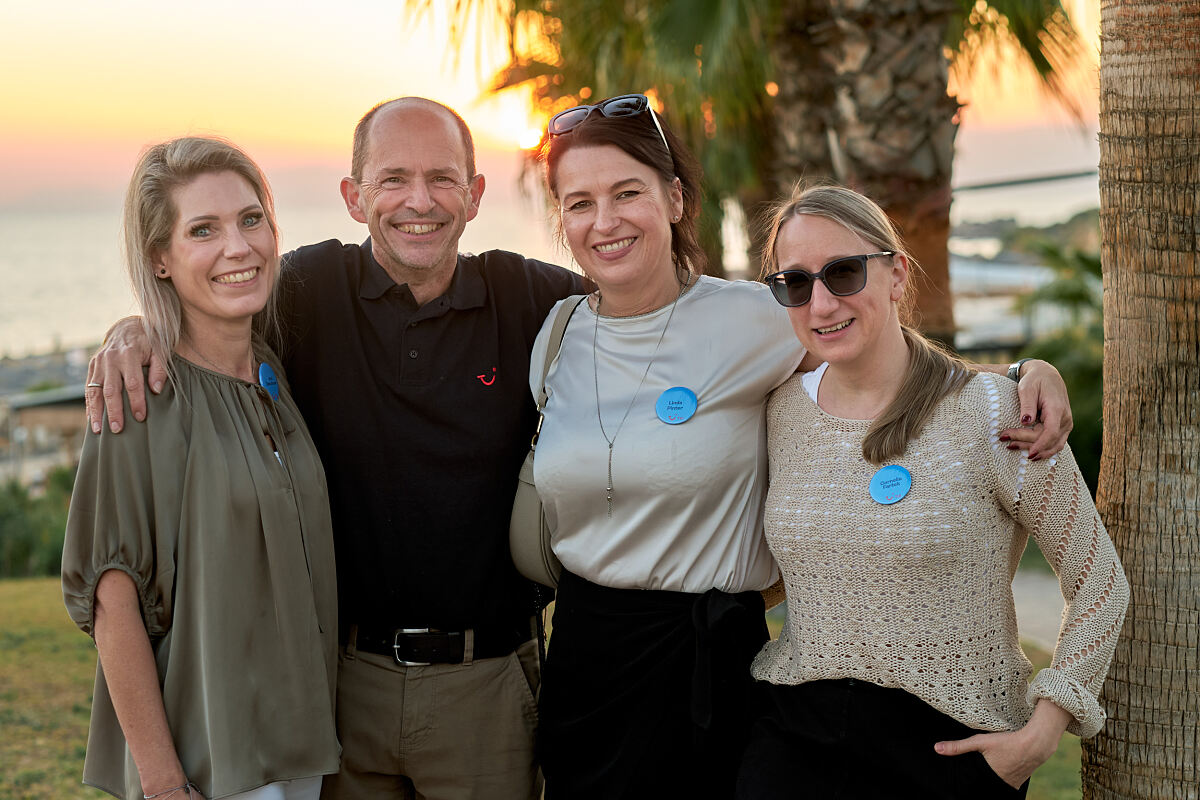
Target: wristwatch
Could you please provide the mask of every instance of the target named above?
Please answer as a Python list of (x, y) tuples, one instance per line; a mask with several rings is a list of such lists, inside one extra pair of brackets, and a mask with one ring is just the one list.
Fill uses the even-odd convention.
[(1020, 378), (1020, 370), (1023, 364), (1034, 359), (1030, 358), (1022, 358), (1009, 365), (1006, 375), (1009, 379), (1015, 382), (1019, 382)]

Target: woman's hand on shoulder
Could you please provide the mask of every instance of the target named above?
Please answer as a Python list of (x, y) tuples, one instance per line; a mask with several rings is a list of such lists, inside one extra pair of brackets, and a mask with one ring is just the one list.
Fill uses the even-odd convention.
[(1033, 716), (1024, 727), (1016, 731), (978, 734), (964, 739), (939, 742), (935, 744), (935, 751), (944, 756), (956, 756), (975, 751), (979, 752), (993, 771), (1012, 788), (1019, 788), (1056, 750), (1062, 735), (1071, 718), (1068, 713), (1049, 700), (1040, 699)]
[(1018, 393), (1020, 404), (1021, 426), (1000, 431), (1001, 440), (1009, 443), (1010, 448), (1028, 449), (1031, 461), (1050, 457), (1062, 450), (1073, 427), (1073, 419), (1066, 385), (1057, 369), (1047, 362), (1034, 359), (1022, 364)]

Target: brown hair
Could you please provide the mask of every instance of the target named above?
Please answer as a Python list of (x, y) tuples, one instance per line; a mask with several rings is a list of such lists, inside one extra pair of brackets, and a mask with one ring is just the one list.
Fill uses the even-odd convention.
[(182, 315), (179, 298), (172, 281), (156, 278), (155, 259), (168, 249), (179, 214), (172, 193), (201, 175), (230, 171), (245, 179), (254, 190), (276, 242), (275, 267), (276, 280), (266, 306), (254, 319), (255, 331), (272, 343), (278, 342), (277, 288), (278, 284), (278, 234), (271, 191), (264, 174), (255, 162), (233, 144), (218, 138), (182, 137), (155, 145), (142, 153), (127, 187), (123, 217), (123, 239), (126, 269), (143, 316), (143, 323), (153, 351), (167, 367), (169, 376), (173, 377), (171, 357), (181, 333)]
[(645, 114), (656, 113), (649, 108), (646, 113), (622, 117), (606, 117), (596, 110), (568, 133), (549, 137), (540, 155), (546, 166), (546, 178), (551, 195), (557, 199), (556, 167), (565, 153), (575, 147), (615, 146), (637, 161), (653, 169), (668, 186), (678, 177), (682, 189), (683, 208), (680, 221), (671, 223), (672, 238), (671, 247), (675, 268), (702, 275), (706, 262), (706, 256), (700, 244), (696, 220), (700, 214), (702, 197), (700, 166), (680, 138), (675, 135), (662, 117), (658, 117), (669, 151), (654, 124)]
[(453, 120), (460, 134), (466, 158), (467, 179), (475, 178), (476, 170), (475, 148), (472, 135), (464, 119), (450, 107), (436, 101), (421, 97), (409, 96), (381, 102), (369, 110), (356, 125), (353, 138), (351, 176), (355, 182), (361, 181), (363, 168), (367, 159), (370, 143), (370, 131), (374, 118), (379, 112), (395, 105), (415, 105), (446, 112)]
[[(894, 399), (872, 423), (863, 443), (863, 457), (875, 465), (902, 455), (909, 441), (918, 435), (942, 399), (961, 390), (974, 374), (976, 369), (903, 322), (901, 328), (909, 353), (908, 371)], [(839, 224), (868, 243), (874, 249), (892, 251), (905, 256), (913, 272), (920, 267), (905, 251), (901, 237), (882, 209), (867, 197), (841, 186), (796, 184), (789, 198), (776, 204), (765, 213), (765, 243), (762, 256), (763, 277), (778, 270), (777, 242), (781, 228), (788, 220), (800, 215), (818, 216)], [(901, 321), (907, 319), (915, 280), (909, 280), (900, 303)]]

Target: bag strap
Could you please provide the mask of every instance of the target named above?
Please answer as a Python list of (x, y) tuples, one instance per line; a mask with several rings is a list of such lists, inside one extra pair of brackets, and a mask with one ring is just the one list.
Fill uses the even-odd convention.
[(547, 401), (547, 396), (545, 385), (549, 369), (560, 349), (570, 318), (581, 303), (586, 300), (587, 294), (582, 295), (573, 295), (565, 299), (558, 311), (552, 324), (536, 400), (537, 404), (538, 418), (530, 446), (532, 451), (536, 449), (544, 416), (544, 408)]
[(547, 400), (545, 385), (548, 372), (561, 347), (561, 344), (571, 317), (580, 304), (586, 300), (587, 295), (574, 295), (565, 299), (556, 315), (550, 331), (538, 394), (536, 399), (539, 415), (544, 408)]

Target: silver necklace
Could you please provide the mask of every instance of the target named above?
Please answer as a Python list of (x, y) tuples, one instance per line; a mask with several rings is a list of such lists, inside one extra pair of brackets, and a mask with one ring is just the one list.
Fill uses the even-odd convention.
[(597, 417), (602, 435), (606, 441), (608, 449), (606, 498), (607, 502), (607, 517), (612, 518), (613, 483), (612, 470), (613, 446), (627, 418), (635, 403), (636, 399), (661, 346), (679, 300), (690, 284), (690, 274), (681, 287), (679, 293), (673, 302), (662, 332), (638, 385), (612, 437), (607, 436), (600, 410), (600, 403), (598, 373), (598, 354), (597, 347), (599, 323), (602, 294), (597, 290), (597, 297), (593, 343), (593, 366), (596, 400)]

